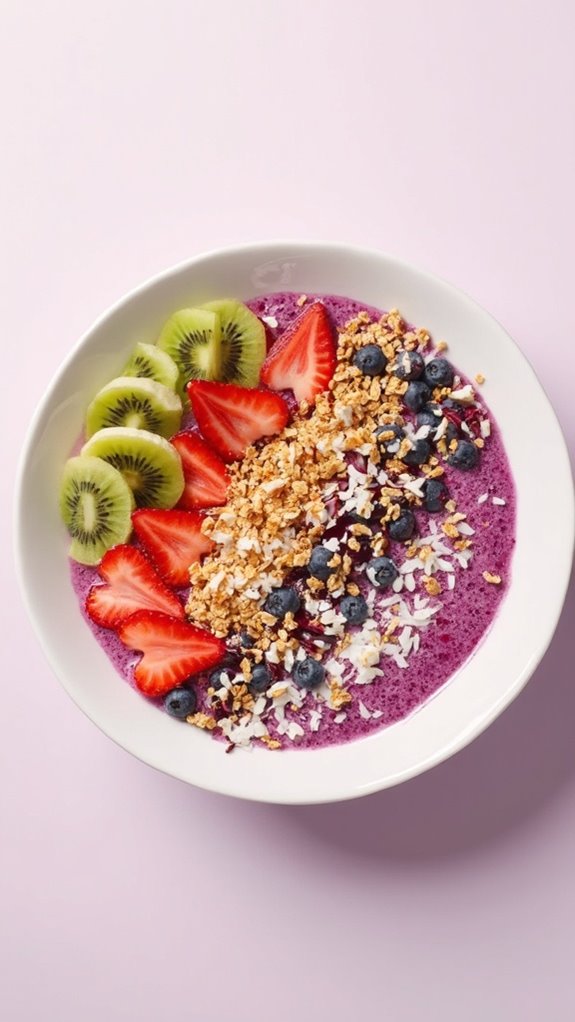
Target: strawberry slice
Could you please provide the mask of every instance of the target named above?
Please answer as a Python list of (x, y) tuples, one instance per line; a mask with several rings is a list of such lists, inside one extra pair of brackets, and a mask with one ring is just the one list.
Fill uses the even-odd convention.
[(184, 608), (174, 592), (168, 588), (146, 556), (135, 547), (127, 544), (114, 547), (105, 554), (99, 566), (99, 574), (107, 585), (94, 585), (88, 594), (86, 602), (86, 610), (92, 621), (104, 628), (115, 629), (126, 619), (135, 612), (142, 609), (160, 611), (178, 618), (184, 618)]
[(261, 381), (273, 390), (292, 389), (298, 403), (304, 400), (312, 402), (318, 394), (326, 389), (334, 373), (336, 364), (336, 345), (332, 325), (325, 306), (320, 302), (314, 302), (281, 335), (267, 356), (263, 364), (260, 377)]
[(201, 532), (201, 526), (204, 519), (203, 515), (196, 511), (149, 509), (137, 509), (131, 516), (134, 529), (143, 546), (165, 581), (174, 586), (184, 586), (189, 584), (189, 566), (215, 547), (213, 541)]
[(194, 380), (187, 385), (187, 390), (197, 422), (203, 435), (225, 461), (231, 461), (242, 458), (248, 446), (257, 439), (277, 434), (285, 427), (289, 414), (287, 404), (279, 395), (266, 391), (244, 388), (231, 384)]
[(225, 505), (227, 498), (227, 493), (230, 481), (229, 474), (223, 462), (197, 433), (183, 432), (173, 437), (171, 441), (180, 455), (185, 481), (184, 491), (177, 506), (184, 509), (209, 508)]
[(224, 656), (226, 649), (224, 641), (206, 631), (184, 621), (156, 611), (137, 611), (121, 624), (118, 633), (122, 642), (131, 649), (142, 652), (143, 656), (134, 669), (134, 678), (140, 691), (151, 697), (163, 695), (192, 675), (216, 665)]

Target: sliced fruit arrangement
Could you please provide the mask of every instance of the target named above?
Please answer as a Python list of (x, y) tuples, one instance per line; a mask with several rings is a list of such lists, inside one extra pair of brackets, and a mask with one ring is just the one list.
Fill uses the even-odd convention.
[(196, 511), (176, 510), (141, 509), (134, 512), (132, 518), (134, 530), (149, 556), (166, 582), (174, 586), (185, 586), (189, 584), (189, 568), (191, 564), (198, 561), (215, 547), (213, 541), (202, 533), (201, 526), (204, 519), (201, 513)]
[(147, 430), (167, 438), (173, 436), (180, 427), (182, 414), (182, 403), (180, 398), (166, 386), (151, 379), (123, 376), (110, 381), (98, 392), (88, 408), (86, 419), (86, 436), (90, 437), (100, 429), (119, 426)]
[(138, 610), (157, 610), (180, 619), (184, 619), (184, 607), (175, 594), (162, 580), (156, 570), (145, 555), (134, 546), (125, 544), (114, 547), (105, 554), (99, 567), (99, 574), (106, 584), (92, 586), (87, 598), (86, 610), (91, 619), (101, 627), (115, 629), (124, 621)]
[(124, 543), (130, 536), (132, 529), (131, 515), (134, 505), (132, 491), (120, 472), (106, 461), (94, 456), (78, 456), (69, 459), (65, 466), (61, 482), (60, 497), (60, 509), (62, 517), (72, 539), (69, 553), (71, 557), (82, 564), (91, 565), (97, 564), (107, 549), (118, 543)]
[(128, 377), (149, 378), (173, 390), (177, 388), (179, 372), (177, 365), (167, 352), (154, 345), (140, 342), (135, 347), (128, 361), (121, 372), (121, 376)]
[(324, 305), (320, 302), (313, 302), (277, 340), (264, 361), (261, 372), (261, 381), (273, 390), (292, 389), (298, 404), (304, 400), (311, 402), (327, 387), (335, 371), (336, 359), (336, 344), (332, 325)]
[(226, 383), (234, 383), (243, 387), (257, 387), (260, 370), (266, 354), (266, 335), (264, 325), (248, 307), (236, 300), (224, 299), (205, 304), (202, 308), (216, 314), (220, 320), (221, 336), (221, 361), (219, 374), (214, 378)]
[(224, 656), (226, 649), (224, 641), (197, 627), (160, 612), (143, 610), (135, 613), (120, 625), (118, 632), (121, 641), (131, 649), (142, 652), (142, 657), (134, 670), (134, 678), (139, 689), (149, 697), (163, 695), (195, 674), (215, 666)]
[[(314, 302), (274, 344), (266, 358), (266, 327), (245, 304), (233, 299), (223, 299), (175, 312), (163, 327), (157, 344), (137, 343), (120, 375), (101, 388), (89, 405), (86, 418), (86, 439), (79, 458), (92, 460), (80, 466), (72, 459), (66, 471), (61, 493), (62, 516), (72, 538), (70, 556), (84, 563), (97, 564), (104, 552), (130, 536), (129, 502), (141, 508), (194, 510), (224, 505), (231, 479), (224, 463), (243, 457), (249, 443), (279, 433), (286, 423), (289, 409), (281, 396), (257, 388), (259, 377), (270, 390), (292, 389), (297, 400), (311, 400), (328, 385), (335, 363), (334, 337), (327, 312), (321, 302)], [(200, 432), (180, 432), (183, 410), (181, 397), (191, 399)], [(94, 458), (108, 464), (117, 474), (94, 467)]]
[(280, 395), (267, 391), (243, 388), (235, 385), (204, 381), (192, 381), (188, 386), (188, 394), (196, 420), (203, 435), (224, 461), (228, 462), (241, 458), (250, 444), (261, 438), (275, 435), (285, 427), (289, 415), (288, 406)]
[(223, 506), (226, 502), (230, 479), (228, 471), (224, 463), (197, 432), (182, 432), (173, 437), (171, 442), (180, 455), (185, 481), (184, 490), (177, 507), (184, 509), (199, 509)]
[(176, 504), (184, 490), (184, 478), (180, 458), (176, 450), (168, 440), (149, 431), (124, 427), (101, 429), (92, 436), (82, 448), (81, 456), (89, 455), (101, 458), (120, 472), (133, 493), (136, 504), (141, 507), (169, 508)]

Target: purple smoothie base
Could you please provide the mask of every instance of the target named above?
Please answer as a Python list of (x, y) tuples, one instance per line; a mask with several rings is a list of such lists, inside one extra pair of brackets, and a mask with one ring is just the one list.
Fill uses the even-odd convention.
[[(474, 531), (473, 557), (467, 569), (456, 569), (456, 588), (441, 592), (442, 609), (421, 636), (420, 650), (411, 653), (407, 670), (386, 659), (384, 676), (367, 685), (350, 687), (355, 700), (345, 708), (346, 719), (340, 724), (333, 722), (338, 713), (324, 705), (321, 727), (318, 732), (308, 732), (294, 743), (281, 740), (285, 749), (314, 748), (361, 738), (404, 718), (438, 691), (472, 654), (492, 623), (508, 586), (515, 528), (515, 491), (511, 472), (500, 433), (488, 409), (492, 434), (487, 440), (477, 469), (466, 473), (446, 466), (445, 478), (450, 494)], [(89, 588), (99, 579), (98, 570), (71, 562), (71, 579), (86, 622), (121, 676), (133, 685), (132, 668), (139, 658), (133, 651), (125, 648), (114, 633), (94, 625), (83, 610)], [(259, 316), (275, 317), (278, 326), (267, 330), (275, 338), (302, 312), (295, 293), (278, 293), (257, 298), (245, 303)], [(376, 319), (382, 314), (377, 310), (343, 297), (310, 295), (308, 299), (320, 298), (339, 328), (365, 308)], [(287, 709), (286, 716), (305, 724), (306, 712), (316, 707), (314, 696), (307, 696), (304, 710), (296, 714)], [(417, 514), (419, 535), (427, 535), (429, 520), (441, 518), (419, 510)], [(364, 720), (359, 714), (359, 699), (369, 711), (380, 709), (384, 714), (378, 719)], [(485, 571), (500, 575), (503, 581), (499, 586), (486, 583), (481, 574)], [(390, 556), (402, 560), (405, 550), (403, 544), (391, 544)], [(274, 736), (276, 725), (273, 716), (266, 719), (270, 735)], [(505, 505), (492, 505), (492, 496), (504, 499)], [(489, 493), (488, 502), (477, 504), (478, 496)], [(202, 702), (201, 684), (198, 688), (199, 706)]]

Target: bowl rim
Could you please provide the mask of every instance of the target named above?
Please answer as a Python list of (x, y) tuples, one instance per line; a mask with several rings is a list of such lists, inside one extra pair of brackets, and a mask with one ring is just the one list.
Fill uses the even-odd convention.
[[(543, 658), (553, 638), (568, 589), (575, 545), (575, 497), (568, 448), (556, 413), (528, 358), (495, 317), (459, 287), (409, 261), (376, 249), (339, 242), (312, 240), (278, 239), (222, 246), (204, 251), (150, 276), (111, 304), (83, 333), (56, 369), (32, 417), (25, 436), (17, 467), (13, 507), (15, 564), (20, 590), (28, 616), (49, 664), (69, 696), (100, 730), (136, 758), (162, 772), (202, 787), (206, 790), (257, 801), (291, 804), (309, 804), (357, 798), (403, 782), (443, 762), (462, 749), (482, 733), (519, 694)], [(257, 792), (229, 790), (223, 784), (210, 784), (210, 779), (192, 780), (182, 772), (177, 772), (161, 764), (161, 756), (148, 754), (114, 733), (111, 724), (95, 719), (84, 705), (79, 693), (59, 669), (49, 641), (34, 609), (25, 564), (25, 535), (21, 513), (27, 466), (55, 389), (90, 337), (119, 312), (153, 287), (211, 259), (246, 255), (274, 257), (280, 249), (297, 249), (299, 253), (339, 255), (349, 257), (373, 258), (415, 275), (466, 302), (472, 310), (491, 320), (505, 336), (539, 391), (549, 416), (554, 420), (560, 444), (557, 454), (571, 482), (569, 507), (564, 509), (569, 531), (564, 541), (568, 554), (554, 580), (555, 587), (553, 610), (547, 630), (535, 640), (530, 659), (497, 701), (450, 743), (438, 747), (434, 754), (384, 779), (377, 778), (350, 790), (340, 783), (336, 792), (311, 799), (300, 792), (284, 792), (273, 798)], [(306, 753), (297, 750), (298, 758)]]

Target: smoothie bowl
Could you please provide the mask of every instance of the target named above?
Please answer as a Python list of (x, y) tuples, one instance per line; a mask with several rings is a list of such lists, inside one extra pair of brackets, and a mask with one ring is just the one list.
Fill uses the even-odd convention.
[[(190, 783), (237, 796), (279, 802), (316, 802), (352, 797), (397, 783), (444, 759), (478, 734), (519, 693), (549, 643), (562, 605), (573, 554), (573, 494), (568, 458), (556, 419), (530, 368), (508, 336), (486, 313), (450, 286), (389, 257), (341, 246), (286, 244), (250, 246), (202, 256), (147, 283), (106, 314), (80, 342), (48, 392), (27, 439), (18, 495), (18, 555), (27, 604), (50, 661), (71, 696), (107, 734), (141, 759)], [(554, 487), (553, 534), (543, 531), (535, 481), (543, 468)], [(526, 444), (523, 407), (539, 427)]]

